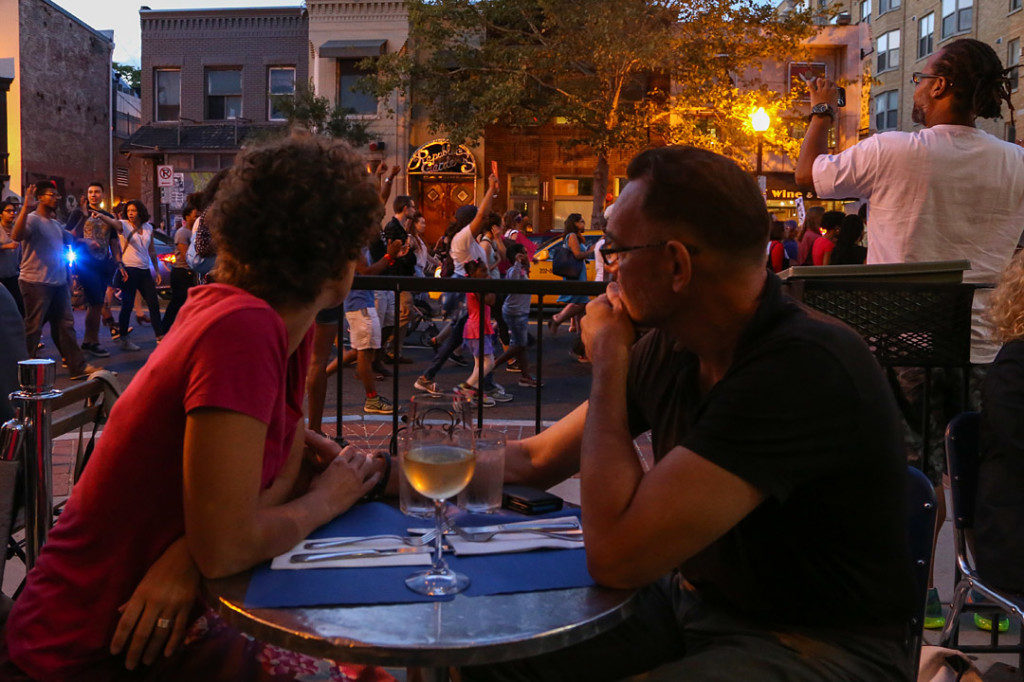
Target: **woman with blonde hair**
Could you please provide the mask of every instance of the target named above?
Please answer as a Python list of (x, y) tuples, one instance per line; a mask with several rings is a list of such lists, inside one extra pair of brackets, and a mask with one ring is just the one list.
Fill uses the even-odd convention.
[[(975, 526), (976, 545), (974, 553), (979, 574), (996, 586), (1017, 593), (1024, 593), (1024, 496), (1021, 492), (1024, 488), (1024, 251), (1020, 251), (1012, 260), (992, 295), (988, 315), (995, 328), (994, 337), (1004, 342), (982, 384), (981, 443)], [(975, 623), (984, 629), (991, 629), (991, 621), (987, 628), (976, 616)]]

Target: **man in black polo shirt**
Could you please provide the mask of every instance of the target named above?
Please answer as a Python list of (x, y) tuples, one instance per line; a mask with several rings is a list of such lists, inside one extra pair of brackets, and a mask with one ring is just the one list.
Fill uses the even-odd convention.
[[(400, 195), (393, 200), (394, 216), (383, 228), (380, 239), (374, 240), (370, 244), (371, 256), (375, 263), (385, 257), (387, 252), (387, 245), (396, 240), (405, 243), (409, 235), (404, 224), (416, 214), (416, 204), (410, 196)], [(394, 300), (392, 292), (377, 292), (377, 307), (382, 329), (382, 334), (385, 345), (389, 337), (400, 338), (411, 319), (413, 304), (412, 292), (402, 291), (399, 297), (399, 311), (393, 310)], [(381, 274), (385, 276), (414, 276), (416, 259), (415, 254), (411, 252), (400, 257)], [(392, 351), (402, 361), (399, 344), (393, 341), (391, 345)]]
[[(610, 217), (602, 256), (618, 277), (605, 294), (588, 305), (582, 333), (594, 369), (590, 400), (546, 432), (507, 447), (506, 478), (545, 488), (579, 470), (588, 568), (598, 584), (640, 590), (636, 615), (604, 635), (567, 650), (512, 664), (465, 671), (465, 679), (615, 680), (648, 671), (647, 680), (895, 681), (911, 679), (905, 639), (913, 599), (906, 536), (906, 475), (896, 406), (880, 369), (863, 341), (850, 328), (801, 306), (783, 294), (779, 280), (763, 268), (770, 221), (754, 179), (726, 158), (695, 148), (666, 147), (642, 152), (628, 167), (629, 182)], [(633, 449), (633, 438), (650, 429), (656, 464), (646, 473)], [(814, 416), (794, 405), (814, 406)], [(636, 342), (637, 328), (651, 330)]]

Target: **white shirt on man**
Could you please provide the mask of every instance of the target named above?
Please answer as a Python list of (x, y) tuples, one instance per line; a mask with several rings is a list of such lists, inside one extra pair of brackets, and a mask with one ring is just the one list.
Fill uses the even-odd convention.
[[(813, 171), (815, 191), (822, 198), (860, 198), (869, 200), (867, 264), (939, 261), (965, 259), (971, 261), (971, 269), (963, 274), (965, 283), (994, 283), (1008, 264), (1024, 227), (1024, 149), (972, 127), (956, 125), (937, 125), (911, 133), (895, 132), (879, 133), (836, 155), (821, 155), (814, 160)], [(991, 363), (999, 346), (991, 340), (991, 327), (981, 314), (987, 306), (988, 291), (975, 291), (973, 314), (971, 362)]]
[(468, 224), (454, 236), (451, 243), (450, 252), (455, 268), (454, 272), (456, 276), (466, 277), (464, 266), (465, 262), (478, 259), (486, 263), (486, 254), (483, 248), (476, 240)]

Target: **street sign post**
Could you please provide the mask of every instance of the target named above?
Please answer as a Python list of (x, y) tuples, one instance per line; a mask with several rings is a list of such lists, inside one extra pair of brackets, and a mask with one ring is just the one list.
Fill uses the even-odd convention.
[(161, 188), (168, 188), (173, 187), (173, 179), (174, 173), (172, 165), (159, 165), (157, 168), (157, 186)]

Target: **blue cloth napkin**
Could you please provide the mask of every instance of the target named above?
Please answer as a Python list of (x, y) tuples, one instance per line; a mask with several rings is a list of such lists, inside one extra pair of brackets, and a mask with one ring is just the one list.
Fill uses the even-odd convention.
[[(403, 580), (421, 567), (329, 568), (294, 571), (272, 571), (269, 562), (253, 569), (244, 605), (250, 608), (269, 608), (385, 604), (440, 601), (453, 599), (422, 596), (408, 589)], [(470, 577), (470, 586), (464, 595), (473, 596), (591, 586), (595, 584), (587, 572), (584, 549), (572, 550), (540, 550), (531, 552), (464, 557), (445, 555), (448, 566)], [(310, 538), (359, 536), (386, 533), (405, 534), (408, 527), (431, 527), (434, 521), (404, 516), (399, 510), (384, 503), (375, 502), (357, 506), (311, 534)], [(514, 513), (491, 514), (487, 515), (462, 513), (453, 518), (462, 526), (482, 525), (579, 514), (579, 509), (568, 507), (557, 512), (529, 517)]]

